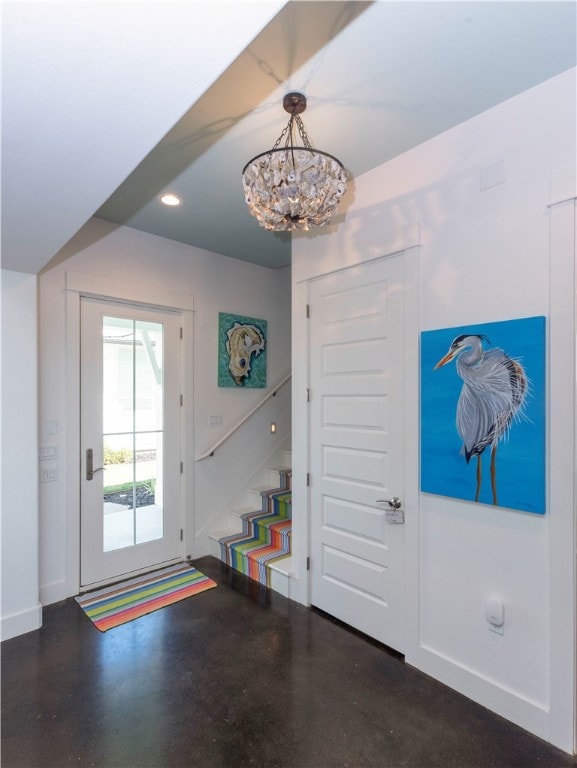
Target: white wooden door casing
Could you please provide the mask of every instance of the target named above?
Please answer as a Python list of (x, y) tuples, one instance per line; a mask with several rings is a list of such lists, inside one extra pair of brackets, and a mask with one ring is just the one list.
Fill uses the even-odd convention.
[(386, 523), (386, 504), (378, 504), (377, 499), (404, 498), (404, 416), (403, 257), (394, 257), (356, 266), (310, 282), (310, 351), (311, 589), (311, 603), (391, 647), (404, 651), (404, 525)]
[[(181, 531), (182, 523), (180, 458), (181, 454), (180, 419), (181, 362), (180, 357), (180, 315), (173, 312), (137, 307), (94, 299), (81, 298), (81, 426), (80, 455), (81, 477), (80, 584), (84, 587), (112, 580), (126, 574), (144, 570), (182, 557)], [(102, 320), (104, 316), (127, 318), (162, 324), (164, 352), (163, 379), (164, 390), (163, 419), (164, 442), (163, 449), (163, 510), (164, 528), (162, 538), (109, 552), (103, 552), (103, 518), (102, 511), (105, 471), (96, 472), (90, 482), (86, 478), (86, 448), (92, 448), (94, 453), (93, 468), (103, 467), (103, 392)]]

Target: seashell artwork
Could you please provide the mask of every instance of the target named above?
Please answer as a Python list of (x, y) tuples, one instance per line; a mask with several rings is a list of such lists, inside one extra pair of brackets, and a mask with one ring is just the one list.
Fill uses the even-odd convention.
[(218, 370), (218, 387), (225, 387), (262, 388), (266, 387), (266, 347), (267, 321), (260, 319), (226, 313), (219, 313)]

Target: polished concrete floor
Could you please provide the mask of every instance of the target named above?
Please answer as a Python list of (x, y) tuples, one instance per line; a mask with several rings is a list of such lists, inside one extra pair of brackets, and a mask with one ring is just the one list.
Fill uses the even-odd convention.
[(577, 766), (577, 761), (404, 664), (402, 658), (315, 611), (283, 599), (209, 557), (196, 562), (197, 567), (219, 583), (219, 587), (102, 634), (97, 631), (72, 599), (45, 609), (42, 629), (5, 642), (2, 647), (2, 768), (148, 768), (337, 768), (492, 768)]

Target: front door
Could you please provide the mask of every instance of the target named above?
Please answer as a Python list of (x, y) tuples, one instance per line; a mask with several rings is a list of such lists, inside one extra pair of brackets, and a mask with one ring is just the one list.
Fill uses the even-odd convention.
[(404, 648), (404, 524), (388, 520), (389, 500), (399, 497), (402, 510), (394, 516), (401, 520), (404, 491), (403, 425), (404, 421), (404, 361), (403, 316), (404, 304), (403, 255), (352, 267), (310, 282), (310, 403), (311, 477), (311, 603), (366, 634), (401, 652)]
[(164, 563), (181, 557), (180, 460), (180, 319), (179, 314), (83, 298), (81, 302), (81, 586), (87, 586)]

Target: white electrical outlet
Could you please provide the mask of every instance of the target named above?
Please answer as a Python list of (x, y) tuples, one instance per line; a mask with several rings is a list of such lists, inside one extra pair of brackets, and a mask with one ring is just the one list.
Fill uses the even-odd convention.
[(485, 613), (488, 624), (488, 627), (490, 631), (500, 635), (504, 635), (504, 605), (502, 600), (498, 598), (490, 598), (486, 600), (485, 607)]
[(484, 191), (498, 185), (503, 184), (506, 180), (505, 164), (503, 159), (497, 162), (480, 170), (480, 190)]

